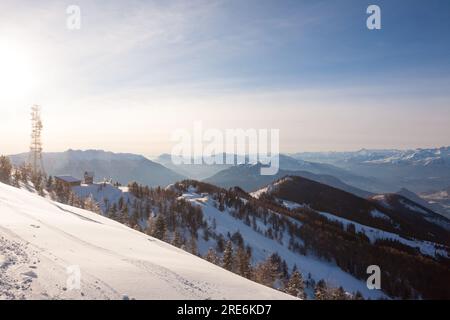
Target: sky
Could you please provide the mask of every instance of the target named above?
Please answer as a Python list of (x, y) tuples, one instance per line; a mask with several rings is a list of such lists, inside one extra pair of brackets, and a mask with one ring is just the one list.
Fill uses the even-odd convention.
[[(224, 129), (280, 129), (280, 150), (284, 152), (356, 150), (362, 148), (412, 148), (450, 145), (450, 4), (447, 0), (412, 1), (350, 0), (337, 1), (297, 0), (267, 1), (263, 0), (155, 1), (132, 0), (124, 1), (46, 1), (1, 0), (0, 6), (0, 155), (27, 151), (30, 137), (30, 108), (34, 103), (42, 106), (44, 150), (93, 149), (138, 153), (151, 156), (170, 151), (173, 145), (170, 137), (176, 129), (192, 130), (195, 121), (201, 121), (204, 128)], [(367, 6), (377, 4), (381, 10), (381, 31), (366, 28)], [(80, 30), (68, 30), (66, 7), (76, 4), (81, 10)]]

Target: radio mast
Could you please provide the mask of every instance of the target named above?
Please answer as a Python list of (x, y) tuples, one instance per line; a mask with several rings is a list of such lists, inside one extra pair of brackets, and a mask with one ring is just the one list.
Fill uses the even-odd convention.
[(33, 173), (45, 173), (43, 164), (42, 153), (43, 147), (42, 149), (41, 133), (43, 127), (40, 114), (41, 114), (41, 108), (37, 105), (33, 105), (31, 109), (31, 114), (32, 128), (30, 149), (29, 158), (29, 162), (32, 167)]

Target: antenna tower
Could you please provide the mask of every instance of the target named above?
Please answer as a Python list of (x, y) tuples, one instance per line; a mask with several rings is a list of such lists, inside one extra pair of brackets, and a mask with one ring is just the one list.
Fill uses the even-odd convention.
[(31, 109), (31, 114), (32, 128), (30, 149), (29, 158), (29, 162), (32, 167), (33, 172), (36, 173), (40, 172), (45, 174), (43, 163), (42, 152), (43, 148), (42, 147), (41, 134), (43, 126), (41, 119), (41, 108), (37, 105), (33, 105)]

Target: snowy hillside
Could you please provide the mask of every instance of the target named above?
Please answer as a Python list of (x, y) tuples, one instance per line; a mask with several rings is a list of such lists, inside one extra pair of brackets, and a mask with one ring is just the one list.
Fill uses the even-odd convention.
[[(250, 281), (207, 262), (193, 255), (97, 214), (54, 202), (29, 192), (0, 183), (0, 299), (121, 299), (125, 297), (143, 299), (288, 299), (290, 296)], [(67, 267), (80, 268), (81, 274), (81, 290), (73, 290), (66, 284), (69, 276)]]
[[(312, 255), (302, 255), (292, 251), (289, 247), (289, 232), (286, 230), (283, 234), (280, 241), (275, 240), (265, 236), (261, 230), (269, 230), (271, 226), (266, 226), (261, 219), (256, 218), (257, 230), (243, 221), (234, 217), (233, 208), (226, 208), (221, 212), (217, 207), (217, 203), (209, 194), (200, 194), (191, 189), (189, 192), (183, 193), (182, 198), (201, 208), (207, 223), (214, 233), (224, 236), (238, 232), (244, 236), (245, 242), (252, 250), (252, 259), (254, 264), (263, 261), (271, 254), (277, 252), (286, 262), (290, 269), (295, 266), (299, 267), (305, 279), (309, 277), (316, 282), (324, 278), (329, 284), (337, 287), (341, 286), (349, 293), (360, 291), (366, 298), (376, 299), (386, 297), (383, 292), (376, 290), (369, 290), (364, 281), (359, 280), (342, 270), (334, 264), (317, 258)], [(216, 246), (213, 239), (206, 241), (200, 238), (198, 246), (201, 253), (206, 254), (208, 248)], [(300, 227), (301, 223), (291, 218), (292, 223), (296, 224)]]

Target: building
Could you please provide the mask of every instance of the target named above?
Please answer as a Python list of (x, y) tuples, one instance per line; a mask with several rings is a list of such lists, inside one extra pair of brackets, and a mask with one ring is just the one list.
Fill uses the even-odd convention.
[(81, 184), (81, 180), (69, 175), (59, 175), (54, 177), (56, 182), (59, 182), (67, 186), (67, 187), (80, 186)]
[(85, 173), (84, 171), (84, 183), (87, 184), (93, 184), (94, 182), (94, 172), (90, 172), (86, 171)]

